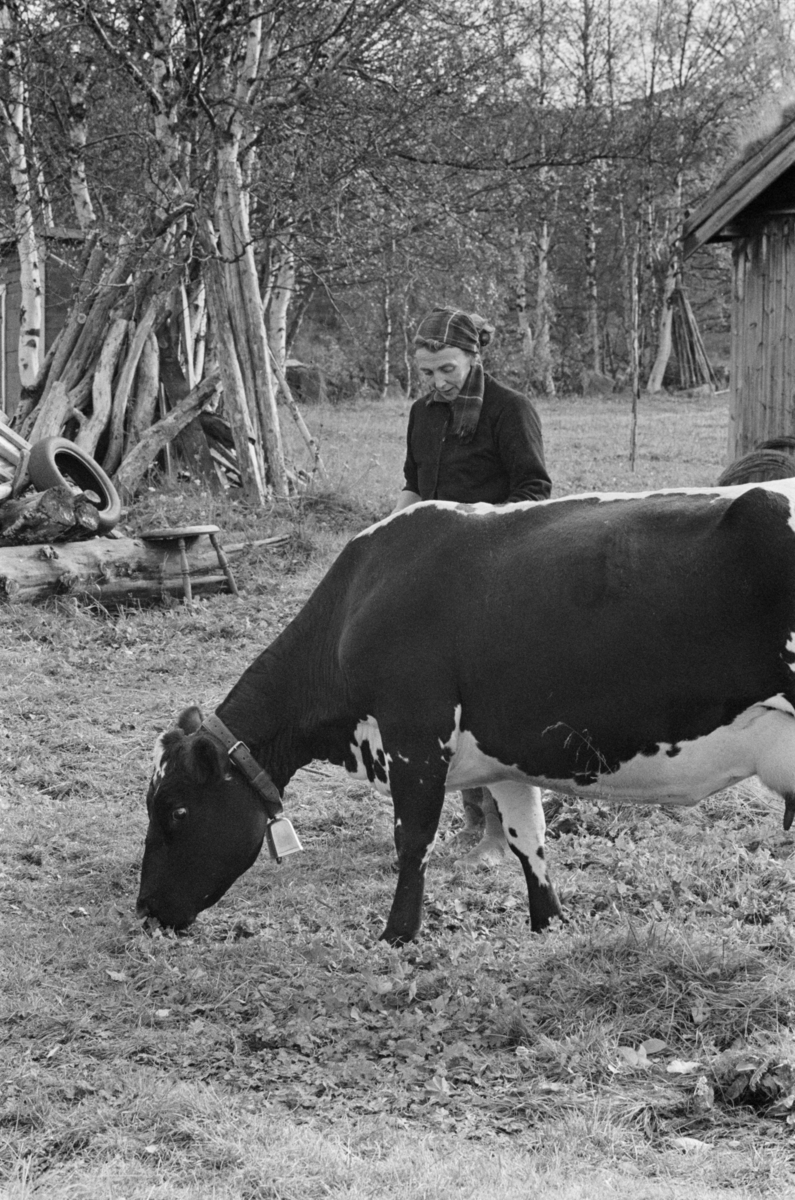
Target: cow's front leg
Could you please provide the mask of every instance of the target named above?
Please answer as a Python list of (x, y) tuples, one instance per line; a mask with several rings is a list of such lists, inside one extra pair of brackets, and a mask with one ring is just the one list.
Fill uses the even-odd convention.
[(426, 870), (436, 836), (444, 799), (444, 780), (441, 776), (433, 780), (414, 776), (405, 771), (393, 768), (390, 778), (394, 807), (394, 829), (399, 868), (397, 886), (387, 923), (381, 938), (394, 946), (401, 946), (415, 938), (421, 926)]
[(488, 785), (495, 801), (509, 846), (521, 862), (527, 884), (531, 925), (533, 932), (539, 932), (546, 928), (553, 916), (562, 916), (562, 909), (550, 881), (545, 856), (545, 821), (539, 788), (511, 780)]

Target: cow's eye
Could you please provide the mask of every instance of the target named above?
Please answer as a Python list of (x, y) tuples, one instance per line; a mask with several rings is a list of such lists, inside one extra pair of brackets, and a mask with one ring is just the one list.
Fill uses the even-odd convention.
[(188, 815), (188, 807), (178, 807), (173, 810), (171, 814), (172, 820), (174, 823), (178, 823), (184, 820)]

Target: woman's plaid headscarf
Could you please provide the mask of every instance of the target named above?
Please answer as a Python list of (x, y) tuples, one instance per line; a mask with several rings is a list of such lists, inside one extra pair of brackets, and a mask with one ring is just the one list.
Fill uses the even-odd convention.
[[(436, 351), (448, 347), (456, 347), (474, 356), (472, 367), (459, 393), (452, 402), (453, 420), (453, 433), (463, 442), (470, 442), (474, 436), (483, 403), (484, 377), (480, 351), (491, 339), (492, 328), (478, 314), (471, 314), (459, 309), (436, 307), (420, 322), (414, 337), (414, 346)], [(427, 403), (438, 402), (451, 404), (434, 389), (428, 398)]]

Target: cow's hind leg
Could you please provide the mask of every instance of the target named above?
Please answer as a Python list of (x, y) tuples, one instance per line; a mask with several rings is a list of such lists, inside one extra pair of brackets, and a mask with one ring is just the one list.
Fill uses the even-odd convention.
[(787, 832), (792, 826), (795, 813), (795, 721), (789, 711), (775, 709), (771, 706), (765, 715), (764, 727), (767, 737), (759, 739), (759, 748), (757, 754), (756, 773), (763, 784), (780, 795), (785, 801), (784, 828)]
[(545, 821), (540, 788), (512, 781), (489, 784), (500, 816), (509, 847), (521, 862), (528, 890), (531, 930), (538, 932), (546, 928), (553, 916), (562, 916), (562, 910), (550, 881), (545, 856)]
[(403, 945), (415, 938), (421, 926), (426, 869), (435, 840), (445, 795), (444, 778), (441, 770), (432, 776), (429, 770), (421, 778), (402, 762), (393, 763), (390, 773), (390, 784), (394, 806), (394, 830), (399, 869), (396, 891), (382, 939), (395, 946)]

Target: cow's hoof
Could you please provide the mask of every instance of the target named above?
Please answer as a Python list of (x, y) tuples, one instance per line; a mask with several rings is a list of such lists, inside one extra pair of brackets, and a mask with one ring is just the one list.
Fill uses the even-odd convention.
[(492, 836), (483, 836), (476, 846), (460, 859), (459, 864), (462, 868), (491, 867), (498, 865), (505, 860), (508, 852), (508, 846), (504, 838)]
[(400, 948), (407, 945), (413, 941), (415, 936), (414, 934), (406, 934), (396, 933), (390, 930), (388, 925), (380, 936), (379, 940), (384, 941), (393, 948)]
[(554, 921), (559, 921), (565, 925), (566, 919), (555, 894), (549, 899), (536, 907), (534, 912), (531, 908), (530, 919), (531, 933), (546, 933)]

